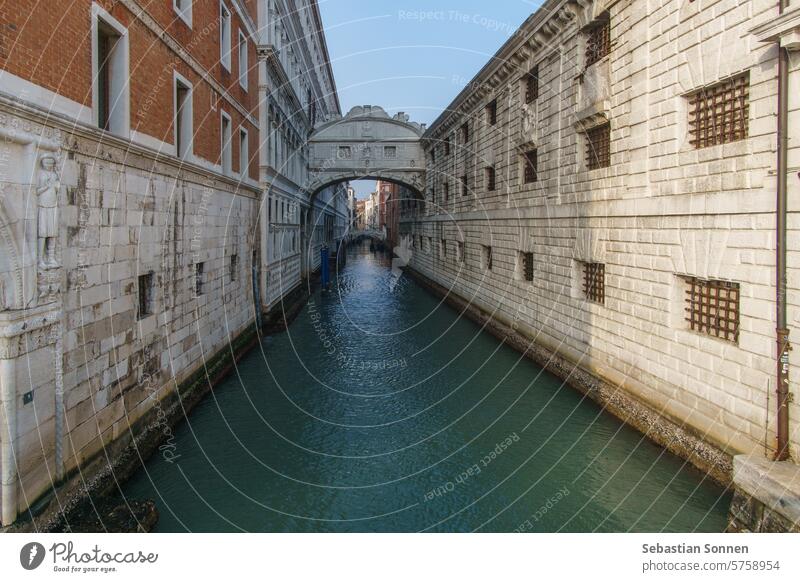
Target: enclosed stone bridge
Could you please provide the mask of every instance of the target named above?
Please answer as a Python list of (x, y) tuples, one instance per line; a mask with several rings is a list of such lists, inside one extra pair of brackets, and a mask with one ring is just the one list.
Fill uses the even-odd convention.
[(410, 121), (406, 113), (399, 113), (392, 117), (379, 106), (356, 106), (344, 116), (331, 119), (316, 127), (309, 139), (309, 180), (305, 190), (312, 195), (329, 185), (360, 179), (379, 179), (403, 185), (422, 196), (425, 185), (425, 156), (420, 140), (426, 126)]

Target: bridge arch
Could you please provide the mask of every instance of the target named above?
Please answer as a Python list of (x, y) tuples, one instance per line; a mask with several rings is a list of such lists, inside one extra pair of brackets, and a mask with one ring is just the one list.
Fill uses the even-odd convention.
[(401, 184), (422, 196), (425, 186), (425, 153), (420, 141), (426, 126), (408, 120), (409, 116), (402, 112), (392, 116), (379, 106), (355, 106), (344, 117), (335, 117), (317, 126), (309, 138), (309, 178), (305, 189), (312, 198), (325, 187), (342, 182), (364, 179), (378, 179)]

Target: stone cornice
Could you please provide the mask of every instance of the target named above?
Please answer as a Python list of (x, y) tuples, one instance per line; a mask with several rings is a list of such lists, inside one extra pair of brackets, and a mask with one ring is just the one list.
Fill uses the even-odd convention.
[[(61, 114), (51, 111), (47, 111), (29, 103), (23, 102), (13, 96), (0, 92), (0, 109), (44, 126), (54, 126), (63, 132), (65, 136), (79, 137), (120, 149), (125, 152), (125, 163), (131, 164), (132, 154), (137, 155), (156, 163), (171, 167), (177, 172), (190, 172), (201, 178), (212, 179), (216, 182), (225, 184), (232, 188), (230, 194), (251, 197), (260, 197), (261, 188), (207, 169), (200, 165), (185, 161), (129, 140), (80, 122)], [(94, 154), (88, 154), (99, 158), (99, 150), (94, 147)], [(74, 146), (70, 144), (62, 144), (67, 150)]]
[(759, 42), (780, 42), (782, 47), (792, 50), (800, 50), (800, 5), (793, 6), (783, 13), (771, 17), (766, 21), (750, 29), (749, 32), (755, 36)]
[(575, 20), (579, 28), (596, 13), (607, 9), (621, 0), (549, 0), (531, 15), (456, 97), (453, 101), (428, 129), (423, 137), (425, 141), (441, 139), (441, 135), (462, 122), (464, 115), (479, 105), (511, 79), (521, 73), (521, 67), (532, 57), (538, 53), (545, 56), (554, 49), (550, 43), (568, 27)]

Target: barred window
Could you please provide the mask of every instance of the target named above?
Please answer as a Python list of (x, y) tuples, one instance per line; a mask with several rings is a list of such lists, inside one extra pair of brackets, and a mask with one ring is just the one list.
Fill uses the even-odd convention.
[(686, 284), (686, 318), (691, 330), (733, 342), (738, 342), (740, 313), (739, 309), (740, 297), (740, 287), (738, 283), (716, 280), (707, 280), (694, 277), (686, 277)]
[(457, 251), (458, 249), (458, 260), (460, 263), (464, 263), (465, 253), (465, 247), (464, 242), (459, 241), (458, 244)]
[(610, 43), (610, 20), (604, 20), (590, 28), (587, 32), (586, 40), (585, 61), (585, 67), (588, 67), (602, 59), (610, 53), (611, 44)]
[(490, 271), (492, 270), (493, 261), (492, 254), (492, 246), (483, 245), (483, 263), (485, 268)]
[(689, 97), (689, 125), (690, 141), (696, 149), (742, 140), (748, 137), (749, 125), (749, 72), (698, 91)]
[(461, 126), (460, 130), (461, 138), (462, 143), (468, 143), (470, 139), (470, 136), (468, 122), (466, 122)]
[(236, 281), (238, 276), (238, 254), (233, 254), (230, 258), (230, 281)]
[(593, 170), (610, 166), (610, 124), (609, 123), (589, 129), (586, 133), (586, 163), (589, 170)]
[(485, 168), (485, 173), (486, 185), (487, 191), (494, 191), (496, 188), (496, 173), (495, 168), (490, 166), (490, 167)]
[(152, 272), (138, 276), (138, 309), (137, 318), (141, 319), (153, 313), (153, 294), (154, 284), (153, 286), (154, 276)]
[(352, 151), (350, 146), (338, 146), (337, 155), (338, 159), (352, 159)]
[(538, 99), (539, 87), (538, 79), (539, 79), (538, 65), (526, 74), (524, 79), (525, 83), (524, 85), (525, 89), (525, 103), (529, 104)]
[(486, 110), (486, 120), (489, 125), (496, 125), (497, 121), (497, 100), (495, 99), (487, 105)]
[(591, 301), (603, 304), (605, 297), (605, 265), (600, 263), (584, 263), (583, 268), (583, 273), (584, 277), (583, 286), (585, 297)]
[(462, 192), (462, 196), (467, 196), (468, 194), (468, 177), (464, 174), (461, 178)]
[[(387, 159), (393, 159), (397, 157), (397, 150), (396, 146), (384, 146), (384, 157)], [(433, 151), (432, 154), (432, 161), (436, 161), (433, 158)]]
[(529, 282), (534, 280), (534, 269), (533, 252), (519, 252), (519, 271), (522, 279)]
[(445, 181), (443, 185), (444, 189), (444, 202), (448, 202), (449, 198), (449, 182)]
[(195, 263), (195, 293), (197, 297), (203, 294), (203, 286), (204, 282), (203, 278), (204, 270), (204, 263)]
[(537, 166), (538, 158), (537, 150), (532, 150), (523, 154), (523, 167), (524, 165), (523, 177), (526, 184), (537, 182), (538, 178)]

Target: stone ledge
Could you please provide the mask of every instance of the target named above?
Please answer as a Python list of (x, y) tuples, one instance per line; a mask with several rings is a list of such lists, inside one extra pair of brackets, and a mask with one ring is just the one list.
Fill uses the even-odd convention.
[(733, 483), (737, 489), (752, 497), (793, 523), (796, 527), (800, 527), (800, 466), (790, 462), (774, 462), (762, 457), (750, 455), (736, 455), (733, 461)]

